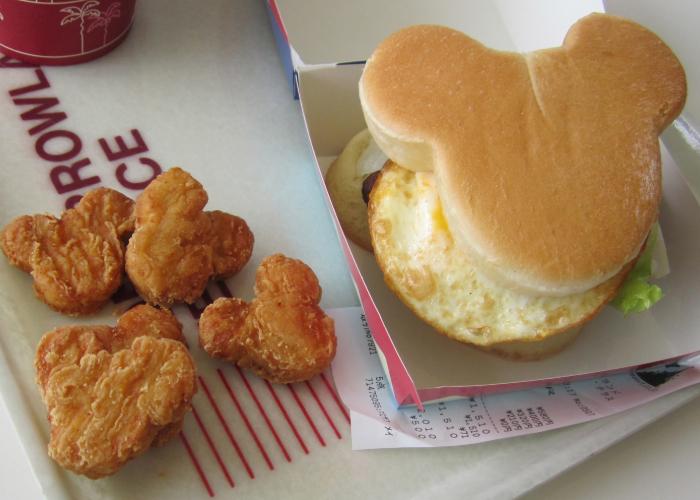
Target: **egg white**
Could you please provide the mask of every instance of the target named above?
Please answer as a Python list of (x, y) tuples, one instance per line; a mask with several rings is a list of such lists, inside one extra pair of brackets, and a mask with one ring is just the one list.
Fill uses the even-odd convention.
[[(530, 295), (499, 286), (482, 275), (455, 241), (444, 216), (432, 173), (423, 172), (415, 173), (390, 162), (384, 168), (372, 191), (370, 205), (369, 222), (375, 256), (384, 273), (387, 284), (418, 316), (441, 332), (457, 340), (487, 348), (541, 341), (556, 334), (567, 332), (566, 337), (570, 337), (572, 330), (593, 317), (615, 294), (626, 274), (626, 270), (608, 281), (586, 292), (560, 297)], [(557, 350), (563, 348), (563, 337), (556, 342)], [(529, 357), (515, 352), (510, 357)], [(535, 348), (542, 355), (547, 349)]]

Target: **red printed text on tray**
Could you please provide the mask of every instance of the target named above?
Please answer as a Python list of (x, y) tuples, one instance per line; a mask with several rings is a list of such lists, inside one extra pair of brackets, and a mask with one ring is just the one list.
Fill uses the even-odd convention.
[[(70, 208), (78, 202), (86, 188), (93, 189), (103, 182), (95, 168), (90, 168), (93, 163), (92, 159), (85, 153), (81, 136), (66, 123), (69, 114), (62, 106), (59, 97), (53, 93), (51, 84), (42, 68), (26, 64), (7, 57), (0, 57), (0, 68), (26, 68), (27, 82), (8, 90), (9, 95), (17, 109), (19, 118), (24, 122), (28, 136), (32, 140), (35, 153), (42, 162), (48, 163), (46, 172), (56, 193), (65, 197), (64, 203), (66, 208)], [(110, 171), (121, 187), (133, 190), (141, 190), (162, 171), (160, 165), (148, 155), (149, 148), (140, 131), (134, 128), (109, 137), (98, 138), (97, 142), (103, 157), (99, 160), (110, 165)]]

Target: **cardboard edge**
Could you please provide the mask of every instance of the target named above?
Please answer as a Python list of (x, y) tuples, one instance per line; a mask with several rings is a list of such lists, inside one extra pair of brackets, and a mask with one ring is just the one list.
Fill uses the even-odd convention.
[(266, 9), (279, 55), (294, 99), (299, 100), (298, 88), (296, 82), (296, 71), (294, 67), (292, 55), (292, 49), (289, 43), (288, 36), (281, 15), (277, 6), (275, 0), (263, 0), (265, 4)]
[[(560, 377), (537, 379), (512, 383), (469, 386), (446, 386), (423, 389), (418, 389), (418, 393), (424, 405), (452, 399), (461, 399), (476, 396), (495, 394), (539, 388), (550, 385), (587, 380), (598, 377), (602, 377), (636, 370), (693, 358), (700, 355), (700, 350), (689, 353), (637, 365), (633, 365), (596, 372), (589, 372), (569, 375)], [(403, 405), (400, 407), (408, 407), (413, 405)]]
[(311, 141), (311, 137), (304, 102), (303, 74), (307, 71), (313, 71), (313, 68), (300, 68), (298, 75), (299, 100), (302, 110), (306, 134), (320, 181), (326, 205), (330, 212), (341, 248), (346, 258), (347, 264), (369, 327), (378, 349), (380, 349), (387, 362), (387, 375), (389, 376), (396, 401), (400, 405), (412, 402), (422, 408), (422, 404), (416, 387), (402, 360), (399, 356), (387, 329), (362, 276), (346, 237), (343, 232), (336, 212), (331, 200), (323, 179), (323, 175)]

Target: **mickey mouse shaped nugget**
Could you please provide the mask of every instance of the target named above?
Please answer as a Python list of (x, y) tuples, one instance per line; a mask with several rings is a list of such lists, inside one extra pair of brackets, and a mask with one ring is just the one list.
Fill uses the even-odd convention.
[(73, 209), (66, 210), (59, 219), (49, 215), (21, 216), (7, 225), (0, 235), (0, 246), (11, 263), (32, 275), (36, 296), (57, 311), (69, 315), (80, 315), (94, 312), (101, 308), (121, 284), (124, 264), (124, 237), (133, 231), (133, 200), (109, 188), (100, 188), (87, 193)]
[(74, 326), (60, 327), (45, 334), (38, 345), (35, 358), (36, 380), (47, 408), (51, 429), (48, 453), (62, 467), (94, 479), (113, 474), (129, 460), (144, 452), (153, 445), (160, 445), (179, 432), (196, 390), (195, 366), (184, 344), (180, 324), (169, 312), (142, 305), (133, 308), (120, 317), (116, 327), (102, 326)]
[(208, 200), (206, 191), (191, 175), (179, 168), (175, 167), (162, 174), (150, 183), (136, 201), (135, 231), (128, 244), (126, 255), (126, 272), (139, 293), (149, 303), (169, 307), (178, 302), (192, 303), (202, 295), (208, 281), (212, 278), (225, 278), (237, 273), (251, 257), (254, 240), (252, 233), (243, 219), (220, 211), (208, 212), (202, 211)]
[(291, 383), (306, 380), (321, 372), (329, 366), (336, 353), (336, 340), (333, 320), (318, 306), (321, 296), (321, 289), (313, 271), (303, 262), (277, 254), (264, 259), (256, 272), (255, 298), (250, 304), (236, 298), (219, 298), (205, 309), (199, 321), (199, 336), (202, 347), (212, 356), (221, 358), (253, 371), (258, 375), (274, 383)]
[[(656, 35), (636, 23), (613, 16), (594, 13), (576, 22), (569, 30), (562, 46), (523, 54), (492, 50), (462, 33), (441, 26), (413, 26), (397, 32), (382, 42), (367, 62), (359, 86), (360, 100), (370, 134), (393, 163), (383, 169), (370, 195), (369, 224), (375, 255), (390, 288), (422, 319), (452, 338), (519, 357), (536, 358), (564, 347), (560, 339), (594, 317), (615, 295), (641, 252), (658, 215), (662, 184), (658, 135), (681, 112), (687, 95), (684, 70), (673, 52)], [(554, 343), (543, 347), (545, 338)]]

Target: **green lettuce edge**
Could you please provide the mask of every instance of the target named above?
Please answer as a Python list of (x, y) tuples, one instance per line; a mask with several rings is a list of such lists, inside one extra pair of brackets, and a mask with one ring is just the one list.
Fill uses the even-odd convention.
[(659, 229), (658, 224), (655, 224), (650, 233), (644, 250), (640, 256), (631, 272), (628, 275), (620, 290), (611, 303), (614, 307), (622, 312), (626, 315), (633, 313), (642, 312), (649, 309), (663, 297), (663, 293), (660, 287), (648, 282), (652, 275), (652, 259), (655, 245), (657, 244), (659, 236)]

